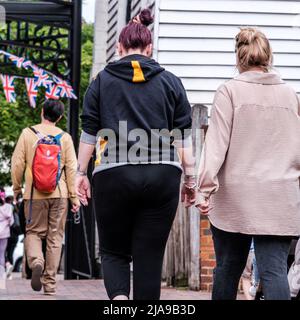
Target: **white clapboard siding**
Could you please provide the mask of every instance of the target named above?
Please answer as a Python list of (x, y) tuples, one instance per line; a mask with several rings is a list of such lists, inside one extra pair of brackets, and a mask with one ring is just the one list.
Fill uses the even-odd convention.
[(179, 76), (182, 80), (191, 103), (211, 106), (215, 92), (219, 85), (238, 74), (235, 66), (234, 41), (235, 36), (239, 31), (239, 27), (248, 26), (258, 27), (269, 37), (274, 53), (274, 68), (279, 72), (283, 79), (300, 93), (300, 1), (238, 1), (222, 0), (224, 1), (202, 0), (156, 0), (156, 13), (155, 44), (154, 51), (156, 59), (168, 70)]
[[(201, 90), (208, 91), (214, 91), (219, 87), (220, 83), (220, 79), (206, 79), (201, 82)], [(182, 78), (182, 81), (187, 91), (199, 91), (199, 79), (195, 78)], [(300, 86), (300, 80), (286, 80), (285, 82), (289, 84), (293, 87), (296, 88)]]
[(181, 12), (171, 11), (171, 15), (169, 11), (161, 11), (160, 15), (160, 19), (161, 23), (195, 24), (230, 25), (243, 25), (245, 26), (254, 24), (258, 26), (285, 26), (289, 27), (293, 22), (298, 25), (298, 19), (297, 15), (283, 14), (252, 13), (239, 13), (241, 12), (234, 13), (230, 12), (226, 13), (222, 12), (205, 12), (197, 11), (198, 12), (191, 11), (179, 11)]
[[(194, 32), (191, 32), (191, 25), (181, 24), (165, 23), (167, 24), (161, 23), (159, 30), (160, 34), (160, 38), (180, 38), (187, 39), (191, 38), (214, 39), (233, 39), (233, 35), (237, 34), (239, 31), (239, 26), (211, 25), (199, 25), (197, 24), (192, 26)], [(300, 35), (299, 28), (289, 28), (287, 33), (287, 27), (264, 27), (261, 28), (266, 35), (270, 40), (300, 40)]]
[(299, 6), (296, 1), (272, 1), (271, 4), (266, 1), (226, 1), (225, 7), (222, 2), (224, 1), (212, 1), (190, 0), (163, 0), (159, 8), (162, 10), (189, 11), (217, 11), (219, 10), (223, 12), (243, 12), (247, 13), (251, 12), (256, 13), (276, 13), (295, 14), (299, 13)]
[[(210, 112), (210, 108), (213, 101), (214, 96), (214, 92), (205, 91), (187, 91), (187, 95), (189, 100), (191, 104), (198, 104), (200, 100), (201, 102), (201, 103), (209, 108), (209, 112)], [(199, 85), (204, 82), (204, 78), (199, 81)], [(222, 83), (221, 81), (220, 84)]]
[[(235, 43), (233, 39), (195, 39), (190, 38), (186, 39), (182, 38), (181, 39), (175, 38), (160, 38), (158, 45), (161, 51), (179, 51), (206, 52), (204, 51), (234, 52), (234, 43)], [(300, 41), (286, 40), (270, 40), (271, 44), (274, 54), (287, 52), (300, 54)], [(216, 40), (218, 41), (218, 46), (216, 49)]]
[[(158, 56), (160, 64), (171, 64), (196, 65), (207, 65), (205, 64), (214, 65), (234, 65), (236, 60), (234, 53), (222, 52), (198, 52), (176, 51), (178, 52), (170, 51), (160, 51)], [(278, 66), (291, 66), (300, 67), (300, 54), (285, 53), (281, 53), (274, 56), (274, 64)]]

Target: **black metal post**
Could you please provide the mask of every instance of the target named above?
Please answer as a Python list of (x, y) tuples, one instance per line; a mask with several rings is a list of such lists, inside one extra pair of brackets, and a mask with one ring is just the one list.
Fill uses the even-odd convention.
[(81, 16), (82, 12), (82, 0), (73, 0), (73, 24), (70, 35), (72, 61), (70, 78), (71, 76), (71, 82), (74, 89), (78, 98), (77, 100), (73, 99), (70, 100), (69, 108), (68, 127), (69, 132), (72, 136), (76, 151), (78, 147), (79, 115), (79, 107), (80, 85), (80, 76), (81, 54), (81, 34), (82, 20)]
[[(72, 19), (73, 23), (70, 36), (72, 61), (71, 70), (70, 76), (72, 85), (78, 98), (77, 100), (71, 99), (69, 104), (68, 117), (68, 130), (73, 140), (76, 152), (78, 150), (79, 134), (79, 109), (80, 99), (79, 101), (80, 93), (80, 76), (81, 54), (81, 37), (82, 17), (81, 19), (82, 11), (82, 0), (73, 0)], [(65, 279), (71, 279), (75, 276), (72, 273), (72, 234), (73, 214), (69, 211), (67, 220), (66, 224), (65, 241)]]

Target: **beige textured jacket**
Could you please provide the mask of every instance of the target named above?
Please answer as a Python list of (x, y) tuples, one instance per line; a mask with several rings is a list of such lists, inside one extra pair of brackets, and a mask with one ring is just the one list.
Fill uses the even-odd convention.
[(200, 166), (200, 195), (208, 198), (213, 194), (211, 201), (212, 210), (209, 215), (209, 219), (214, 226), (222, 230), (247, 234), (276, 235), (300, 235), (300, 190), (299, 186), (300, 168), (300, 104), (299, 99), (293, 89), (283, 82), (277, 74), (248, 71), (227, 82), (218, 89), (214, 100), (210, 124), (207, 134)]
[[(30, 199), (32, 180), (32, 173), (31, 168), (35, 149), (35, 145), (38, 139), (36, 135), (28, 127), (22, 131), (12, 157), (12, 164), (11, 173), (13, 185), (13, 188), (15, 195), (21, 193), (23, 182), (24, 171), (25, 173), (25, 186), (24, 199)], [(59, 184), (60, 186), (62, 198), (69, 198), (73, 204), (79, 204), (79, 201), (76, 196), (75, 191), (75, 180), (77, 165), (77, 160), (72, 139), (68, 133), (64, 133), (61, 139), (62, 150), (61, 161), (61, 168), (64, 168)], [(62, 130), (57, 127), (43, 124), (40, 124), (33, 127), (38, 131), (45, 135), (58, 135)], [(60, 198), (60, 193), (57, 187), (54, 193), (49, 194), (41, 193), (34, 189), (33, 199), (37, 199)]]

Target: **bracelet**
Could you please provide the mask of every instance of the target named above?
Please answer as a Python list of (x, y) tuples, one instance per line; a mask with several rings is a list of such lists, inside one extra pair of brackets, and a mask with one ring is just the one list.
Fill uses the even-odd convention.
[(77, 170), (76, 174), (80, 176), (87, 176), (87, 172)]
[(185, 188), (189, 189), (190, 190), (196, 190), (197, 187), (197, 183), (194, 183), (190, 186), (185, 183), (184, 184)]
[(184, 177), (184, 181), (197, 179), (198, 178), (197, 175), (185, 175)]

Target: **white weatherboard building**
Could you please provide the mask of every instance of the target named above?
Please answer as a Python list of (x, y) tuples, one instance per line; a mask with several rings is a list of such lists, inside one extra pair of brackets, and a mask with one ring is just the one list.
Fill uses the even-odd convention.
[[(126, 22), (126, 18), (134, 16), (142, 8), (150, 6), (155, 14), (154, 39), (154, 58), (166, 68), (181, 78), (187, 91), (191, 104), (211, 105), (215, 91), (220, 84), (236, 75), (234, 45), (234, 38), (240, 27), (247, 26), (257, 27), (263, 31), (270, 40), (274, 53), (274, 65), (284, 80), (293, 86), (298, 93), (300, 93), (300, 1), (264, 1), (254, 0), (250, 1), (232, 0), (215, 1), (209, 0), (131, 0), (96, 0), (96, 5), (107, 15), (105, 20), (102, 15), (96, 14), (96, 27), (95, 41), (102, 44), (103, 51), (98, 55), (96, 50), (94, 59), (98, 59), (98, 66), (103, 67), (105, 63), (113, 59), (118, 33)], [(102, 32), (97, 29), (98, 24), (102, 24)], [(99, 68), (95, 67), (94, 73), (98, 72)]]
[(156, 2), (155, 51), (155, 58), (167, 69), (181, 77), (188, 94), (189, 99), (192, 104), (198, 104), (211, 105), (215, 91), (220, 84), (236, 75), (234, 45), (234, 38), (241, 26), (254, 26), (262, 30), (270, 40), (274, 54), (274, 65), (283, 78), (300, 94), (300, 1), (212, 1), (190, 0), (161, 0)]
[[(266, 34), (270, 40), (274, 54), (274, 67), (281, 75), (284, 80), (292, 86), (300, 95), (300, 0), (290, 1), (277, 1), (209, 0), (96, 0), (94, 59), (93, 76), (97, 73), (109, 62), (118, 58), (115, 54), (116, 42), (120, 31), (127, 21), (138, 13), (141, 8), (150, 7), (155, 15), (155, 23), (152, 27), (154, 43), (154, 58), (165, 68), (180, 77), (186, 89), (191, 104), (207, 106), (210, 111), (216, 89), (224, 82), (237, 75), (234, 47), (236, 34), (239, 32), (239, 28), (248, 26), (257, 27)], [(169, 240), (165, 257), (164, 275), (166, 279), (178, 279), (187, 278), (189, 287), (196, 290), (203, 287), (203, 283), (207, 277), (202, 268), (203, 257), (200, 253), (200, 225), (198, 212), (190, 211), (188, 215), (183, 207), (179, 206), (177, 214)], [(193, 111), (197, 117), (199, 108), (195, 107)]]

